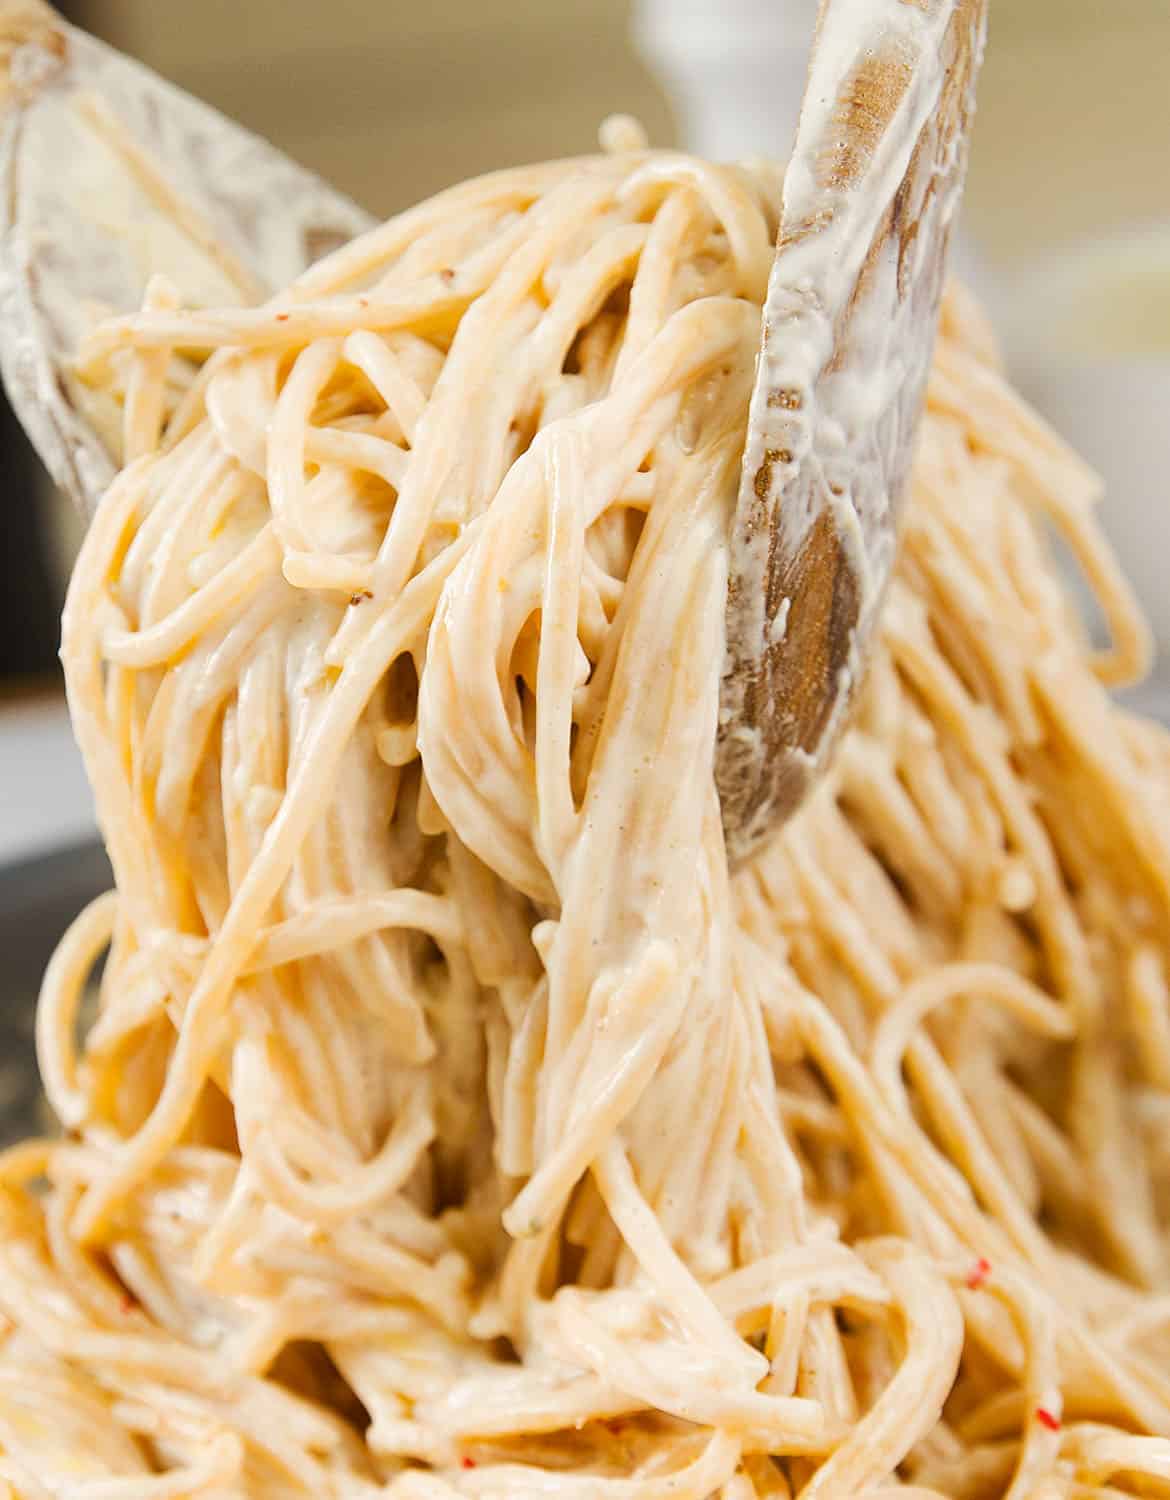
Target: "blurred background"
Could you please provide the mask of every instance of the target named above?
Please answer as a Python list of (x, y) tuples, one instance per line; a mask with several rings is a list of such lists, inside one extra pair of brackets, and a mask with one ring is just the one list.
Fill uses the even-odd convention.
[[(714, 155), (787, 154), (798, 105), (816, 0), (349, 0), (74, 0), (59, 7), (73, 20), (277, 143), (377, 214), (388, 214), (450, 183), (488, 168), (593, 149), (599, 120), (614, 110), (638, 115), (656, 144), (683, 144)], [(1170, 591), (1163, 579), (1170, 542), (1170, 0), (992, 0), (992, 40), (982, 78), (962, 251), (962, 266), (993, 309), (1014, 373), (1031, 397), (1101, 470), (1110, 486), (1106, 521), (1166, 646), (1170, 648)], [(21, 956), (9, 982), (34, 986), (48, 945), (105, 871), (87, 791), (67, 727), (55, 659), (59, 602), (79, 533), (77, 520), (47, 484), (6, 408), (0, 411), (0, 452), (6, 477), (0, 595), (0, 942)], [(0, 1095), (24, 1042), (0, 1035)], [(1155, 682), (1146, 703), (1162, 710), (1170, 698)]]

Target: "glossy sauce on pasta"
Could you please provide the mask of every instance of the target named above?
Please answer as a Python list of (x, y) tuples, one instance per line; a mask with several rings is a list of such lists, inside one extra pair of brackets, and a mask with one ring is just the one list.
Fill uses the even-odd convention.
[[(67, 1134), (0, 1156), (0, 1474), (14, 1495), (137, 1500), (163, 1496), (620, 1497), (1107, 1495), (1170, 1483), (1170, 1000), (1170, 756), (1163, 732), (1114, 708), (1105, 686), (1141, 670), (1146, 633), (1090, 518), (1094, 479), (1011, 394), (977, 314), (956, 291), (945, 308), (900, 564), (864, 702), (825, 785), (760, 860), (731, 876), (712, 782), (730, 522), (777, 209), (775, 176), (616, 143), (610, 155), (501, 173), (446, 192), (336, 253), (263, 308), (185, 311), (156, 283), (141, 314), (102, 326), (83, 351), (82, 374), (122, 406), (124, 467), (100, 506), (70, 589), (62, 643), (69, 693), (118, 883), (70, 929), (46, 977), (37, 1035), (46, 1089)], [(1098, 593), (1113, 645), (1091, 651), (1048, 552), (1055, 528)], [(97, 1017), (76, 1042), (81, 996), (107, 944)]]

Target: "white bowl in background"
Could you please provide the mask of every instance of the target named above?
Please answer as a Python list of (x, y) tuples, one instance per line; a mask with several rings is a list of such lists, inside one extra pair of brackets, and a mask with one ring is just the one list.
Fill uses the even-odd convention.
[(1027, 398), (1101, 474), (1106, 492), (1100, 518), (1146, 610), (1163, 653), (1170, 651), (1170, 226), (1155, 226), (1092, 240), (1051, 254), (1002, 287), (1002, 320), (1012, 372)]
[(667, 92), (684, 148), (715, 160), (725, 161), (756, 157), (786, 159), (791, 149), (801, 104), (818, 7), (817, 0), (635, 0), (632, 16), (634, 43)]
[(1019, 376), (1024, 393), (1103, 478), (1106, 487), (1101, 512), (1102, 523), (1146, 612), (1162, 652), (1170, 649), (1170, 357), (1069, 357)]

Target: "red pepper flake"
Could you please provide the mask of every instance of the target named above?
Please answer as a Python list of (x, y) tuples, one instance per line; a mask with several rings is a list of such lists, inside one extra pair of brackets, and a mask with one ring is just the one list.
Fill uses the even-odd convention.
[(1061, 1430), (1061, 1420), (1045, 1407), (1037, 1407), (1035, 1413), (1036, 1420), (1048, 1430), (1055, 1433)]
[(285, 322), (289, 320), (289, 313), (280, 313), (275, 316), (275, 320), (279, 322)]
[(455, 275), (455, 271), (451, 268), (443, 268), (439, 273), (441, 279), (445, 284), (449, 285), (454, 281)]
[(970, 1271), (966, 1279), (966, 1285), (972, 1290), (978, 1290), (985, 1284), (991, 1273), (991, 1263), (984, 1257), (979, 1257)]
[(362, 589), (351, 594), (349, 603), (353, 606), (358, 606), (363, 602), (373, 598), (373, 592), (367, 589)]
[(461, 1460), (461, 1467), (465, 1470), (470, 1470), (476, 1468), (476, 1461), (469, 1456), (464, 1455)]
[(369, 308), (369, 299), (365, 297), (359, 297), (358, 301), (361, 308)]

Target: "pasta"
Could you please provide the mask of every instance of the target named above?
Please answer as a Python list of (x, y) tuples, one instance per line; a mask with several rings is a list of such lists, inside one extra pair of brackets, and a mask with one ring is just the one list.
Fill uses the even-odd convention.
[[(865, 698), (825, 784), (758, 861), (729, 871), (712, 777), (730, 518), (778, 203), (775, 173), (648, 151), (629, 129), (611, 128), (601, 156), (499, 173), (452, 189), (336, 252), (265, 306), (188, 310), (159, 282), (139, 314), (102, 325), (82, 352), (81, 375), (120, 403), (124, 465), (91, 524), (62, 625), (69, 696), (118, 882), (68, 932), (46, 975), (37, 1025), (43, 1083), (66, 1132), (0, 1156), (0, 1482), (20, 1500), (148, 1500), (184, 1496), (542, 1496), (602, 1500), (985, 1496), (1057, 1500), (1170, 1492), (1170, 741), (1107, 695), (1143, 667), (1146, 631), (1091, 519), (1094, 478), (1010, 393), (978, 313), (956, 289), (946, 301), (903, 548)], [(1054, 546), (1074, 557), (1097, 597), (1110, 645), (1095, 649), (1061, 586)], [(86, 985), (108, 946), (95, 1014), (85, 1014)]]

